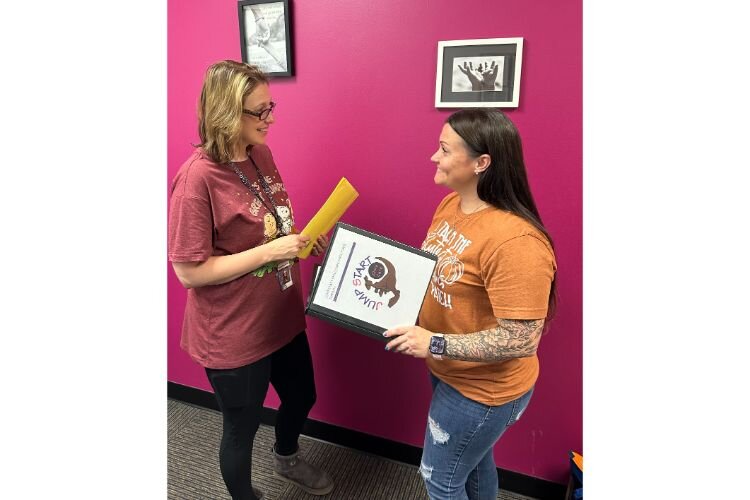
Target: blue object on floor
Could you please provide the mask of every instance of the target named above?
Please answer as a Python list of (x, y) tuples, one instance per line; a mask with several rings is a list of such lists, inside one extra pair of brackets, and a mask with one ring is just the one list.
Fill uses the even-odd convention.
[(569, 451), (570, 465), (570, 477), (566, 496), (566, 500), (583, 500), (583, 457), (579, 454), (573, 451)]

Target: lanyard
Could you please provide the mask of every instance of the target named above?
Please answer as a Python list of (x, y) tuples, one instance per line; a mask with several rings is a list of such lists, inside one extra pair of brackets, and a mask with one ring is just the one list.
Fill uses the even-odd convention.
[(272, 215), (276, 222), (278, 230), (280, 233), (285, 235), (283, 228), (283, 222), (280, 217), (277, 210), (277, 206), (273, 198), (272, 192), (270, 187), (263, 176), (259, 168), (253, 159), (248, 156), (252, 163), (256, 171), (259, 182), (269, 201), (270, 201), (271, 207), (267, 204), (262, 196), (254, 186), (249, 181), (245, 175), (234, 162), (231, 162), (232, 167), (242, 182), (255, 196)]

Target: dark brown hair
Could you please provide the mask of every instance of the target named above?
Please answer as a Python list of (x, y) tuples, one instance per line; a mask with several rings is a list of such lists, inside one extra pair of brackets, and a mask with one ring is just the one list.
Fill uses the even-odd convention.
[[(523, 156), (521, 138), (514, 124), (499, 110), (487, 108), (459, 110), (448, 118), (447, 122), (464, 141), (471, 156), (477, 157), (483, 154), (489, 155), (491, 159), (489, 167), (479, 174), (477, 193), (481, 200), (498, 208), (512, 213), (526, 220), (547, 238), (550, 245), (554, 249), (553, 241), (542, 222), (529, 187)], [(553, 277), (548, 304), (547, 321), (551, 320), (555, 313), (557, 300), (556, 287), (556, 278)]]

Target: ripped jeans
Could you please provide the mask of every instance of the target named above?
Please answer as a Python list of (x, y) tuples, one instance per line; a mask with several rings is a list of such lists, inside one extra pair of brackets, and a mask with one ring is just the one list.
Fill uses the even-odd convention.
[(433, 387), (433, 395), (430, 407), (420, 471), (425, 483), (430, 500), (496, 500), (498, 491), (498, 476), (493, 454), (493, 447), (505, 430), (518, 420), (531, 399), (533, 388), (517, 399), (499, 406), (488, 406), (469, 399), (447, 384), (430, 374)]

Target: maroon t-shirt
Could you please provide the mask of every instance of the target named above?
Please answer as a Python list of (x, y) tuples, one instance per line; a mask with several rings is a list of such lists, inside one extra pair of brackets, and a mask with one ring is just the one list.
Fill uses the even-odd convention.
[[(260, 269), (223, 284), (188, 289), (180, 346), (197, 362), (207, 368), (224, 369), (240, 367), (262, 358), (284, 346), (306, 327), (298, 263), (293, 265), (292, 271), (293, 285), (282, 292), (275, 269)], [(169, 223), (169, 260), (175, 262), (202, 262), (213, 256), (230, 255), (261, 245), (275, 238), (279, 229), (275, 219), (266, 207), (243, 183), (231, 167), (216, 164), (198, 147), (179, 170), (172, 183)], [(250, 155), (261, 171), (273, 195), (282, 223), (289, 228), (293, 226), (293, 213), (286, 190), (267, 146), (254, 146)], [(249, 159), (237, 164), (268, 206), (272, 207), (260, 183), (254, 166)]]

